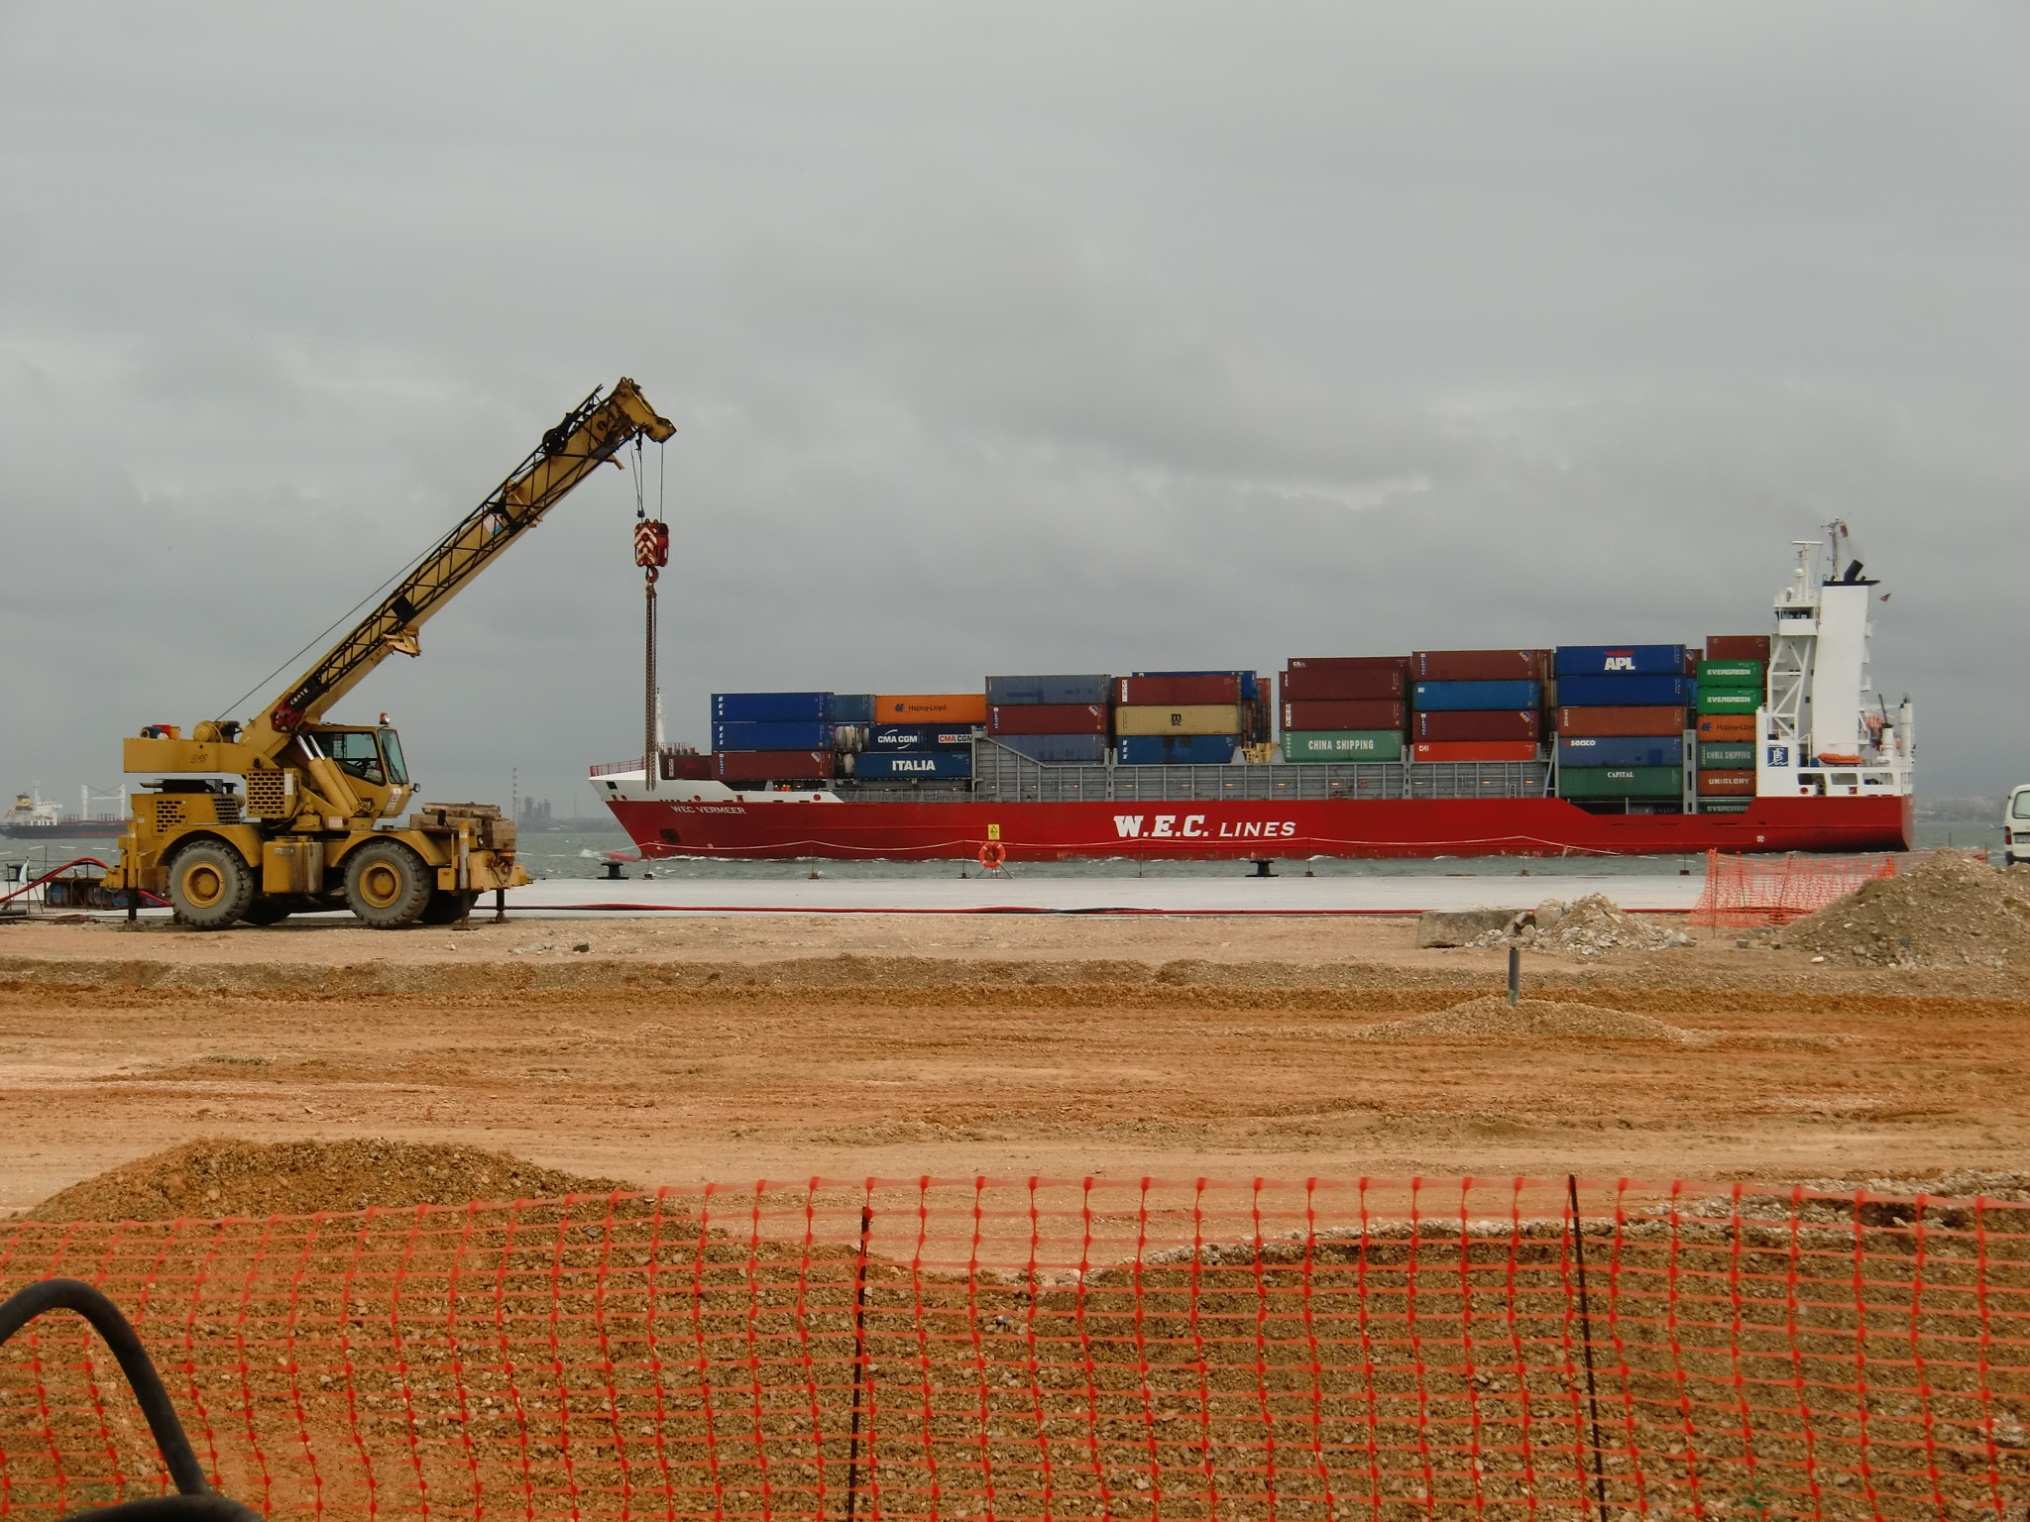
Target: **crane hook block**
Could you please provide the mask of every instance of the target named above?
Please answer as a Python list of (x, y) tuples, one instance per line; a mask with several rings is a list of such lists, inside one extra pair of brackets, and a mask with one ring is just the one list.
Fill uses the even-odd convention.
[(667, 565), (669, 552), (669, 528), (667, 523), (659, 520), (643, 520), (636, 525), (634, 537), (634, 562), (639, 566), (647, 568), (659, 568)]

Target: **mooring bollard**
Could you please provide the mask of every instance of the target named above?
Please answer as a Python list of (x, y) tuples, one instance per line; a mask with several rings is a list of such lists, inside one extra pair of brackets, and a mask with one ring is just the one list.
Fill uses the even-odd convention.
[(1508, 950), (1507, 989), (1507, 1002), (1512, 1007), (1518, 1005), (1520, 986), (1520, 950), (1518, 946), (1511, 945)]

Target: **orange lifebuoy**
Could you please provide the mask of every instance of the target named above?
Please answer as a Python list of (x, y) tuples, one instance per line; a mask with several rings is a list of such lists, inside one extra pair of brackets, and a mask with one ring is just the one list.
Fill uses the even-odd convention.
[(1007, 855), (1005, 847), (999, 841), (989, 841), (982, 844), (978, 854), (978, 859), (982, 867), (987, 870), (997, 870), (1005, 863)]

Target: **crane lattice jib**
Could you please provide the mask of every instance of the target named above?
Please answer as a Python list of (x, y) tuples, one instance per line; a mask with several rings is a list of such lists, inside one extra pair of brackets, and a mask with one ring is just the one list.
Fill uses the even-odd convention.
[(639, 436), (662, 442), (674, 434), (674, 425), (654, 411), (631, 379), (622, 378), (603, 398), (597, 389), (544, 435), (538, 447), (481, 503), (441, 539), (377, 605), (302, 673), (250, 728), (243, 742), (270, 756), (280, 751), (300, 725), (317, 720), (392, 653), (416, 653), (415, 637), (422, 625), (594, 470)]

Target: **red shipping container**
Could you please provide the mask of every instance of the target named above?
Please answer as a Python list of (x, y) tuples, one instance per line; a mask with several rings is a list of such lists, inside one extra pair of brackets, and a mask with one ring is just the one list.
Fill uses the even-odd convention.
[(1407, 660), (1397, 659), (1386, 665), (1347, 666), (1317, 660), (1305, 665), (1294, 663), (1282, 676), (1283, 697), (1287, 701), (1336, 701), (1389, 699), (1403, 697), (1407, 686)]
[(1539, 649), (1419, 651), (1411, 655), (1412, 678), (1419, 681), (1548, 680), (1551, 674), (1551, 652)]
[(1411, 658), (1400, 655), (1387, 656), (1326, 657), (1292, 658), (1287, 662), (1287, 669), (1293, 671), (1327, 671), (1385, 670), (1392, 669), (1408, 672)]
[(1466, 741), (1537, 740), (1542, 734), (1542, 715), (1535, 710), (1417, 712), (1414, 716), (1412, 735), (1416, 741)]
[(1753, 743), (1757, 740), (1756, 715), (1752, 714), (1699, 715), (1696, 724), (1698, 738), (1702, 741), (1728, 743)]
[(1752, 770), (1702, 770), (1698, 777), (1698, 793), (1702, 796), (1746, 796), (1754, 794), (1756, 773)]
[(1772, 636), (1766, 635), (1709, 635), (1706, 643), (1705, 658), (1712, 661), (1727, 660), (1758, 660), (1766, 663), (1770, 659)]
[(1704, 657), (1703, 651), (1694, 647), (1687, 647), (1685, 652), (1684, 671), (1685, 676), (1696, 677), (1699, 664)]
[(708, 754), (665, 750), (660, 756), (660, 775), (665, 780), (709, 780), (714, 774), (712, 757)]
[(1289, 731), (1406, 730), (1407, 706), (1399, 700), (1323, 701), (1286, 701), (1282, 708), (1282, 728)]
[(1557, 732), (1563, 737), (1657, 737), (1681, 735), (1687, 726), (1685, 709), (1669, 706), (1616, 706), (1612, 707), (1564, 707), (1556, 711)]
[(720, 780), (728, 782), (805, 781), (830, 779), (834, 776), (836, 759), (833, 752), (805, 751), (735, 751), (715, 753), (713, 757), (715, 772)]
[(1457, 741), (1416, 743), (1412, 749), (1412, 760), (1422, 763), (1449, 762), (1524, 762), (1537, 760), (1539, 752), (1536, 742), (1526, 741)]
[(1241, 700), (1241, 679), (1232, 673), (1196, 676), (1164, 677), (1125, 677), (1115, 680), (1114, 697), (1117, 704), (1165, 707), (1238, 704)]
[(1109, 727), (1109, 711), (1104, 705), (1064, 704), (1014, 704), (989, 707), (988, 730), (990, 735), (1091, 734), (1107, 734)]

